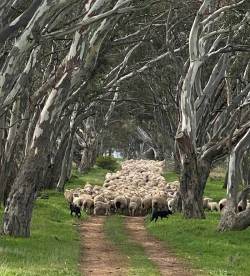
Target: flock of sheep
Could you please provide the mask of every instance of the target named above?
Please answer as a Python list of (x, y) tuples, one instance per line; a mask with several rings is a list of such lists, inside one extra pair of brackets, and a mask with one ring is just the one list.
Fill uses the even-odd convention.
[[(131, 160), (123, 161), (121, 169), (114, 173), (107, 173), (103, 186), (92, 185), (88, 183), (82, 188), (78, 188), (74, 190), (65, 190), (64, 196), (69, 203), (79, 209), (85, 210), (87, 213), (97, 215), (109, 215), (112, 213), (119, 213), (132, 216), (143, 216), (151, 212), (153, 208), (159, 210), (167, 210), (174, 211), (177, 197), (176, 196), (179, 190), (179, 182), (175, 181), (167, 184), (165, 179), (162, 175), (164, 168), (164, 161), (142, 160)], [(222, 211), (222, 210), (226, 204), (226, 199), (222, 199), (218, 203), (207, 197), (203, 198), (203, 208), (212, 211)], [(239, 202), (238, 209), (240, 212), (250, 206), (243, 206), (243, 202)]]
[[(225, 206), (226, 206), (227, 200), (226, 198), (221, 199), (218, 203), (212, 200), (214, 199), (206, 197), (204, 198), (203, 199), (203, 207), (205, 210), (216, 211), (222, 212)], [(250, 203), (247, 199), (247, 201), (240, 200), (237, 206), (238, 213), (239, 212), (241, 212), (248, 208), (250, 208)]]
[(84, 187), (73, 190), (65, 190), (64, 194), (67, 201), (75, 206), (77, 206), (88, 213), (96, 215), (108, 215), (112, 213), (121, 213), (125, 215), (138, 216), (145, 215), (151, 212), (152, 208), (156, 208), (160, 210), (172, 209), (172, 205), (176, 196), (178, 190), (179, 182), (177, 181), (169, 183), (166, 183), (165, 178), (161, 175), (164, 168), (164, 162), (160, 161), (146, 160), (127, 160), (122, 163), (121, 170), (114, 173), (107, 173), (103, 186), (93, 186), (87, 183)]

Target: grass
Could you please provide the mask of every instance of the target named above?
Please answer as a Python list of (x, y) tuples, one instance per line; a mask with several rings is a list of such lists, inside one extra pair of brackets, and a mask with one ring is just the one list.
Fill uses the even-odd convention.
[[(197, 220), (193, 219), (189, 220), (184, 220), (180, 214), (173, 215), (167, 220), (163, 220), (156, 223), (149, 223), (148, 221), (146, 225), (149, 232), (162, 241), (168, 246), (172, 247), (174, 252), (179, 256), (191, 263), (193, 267), (204, 271), (198, 275), (229, 276), (229, 275), (238, 276), (250, 276), (249, 267), (250, 269), (248, 257), (250, 254), (250, 228), (244, 231), (236, 232), (219, 233), (216, 229), (219, 221), (220, 215), (215, 212), (206, 212), (206, 220)], [(204, 195), (211, 197), (217, 201), (225, 196), (225, 191), (222, 187), (224, 179), (217, 177), (209, 177)], [(167, 173), (166, 177), (168, 181), (173, 181), (174, 177), (174, 173)]]
[(168, 171), (163, 174), (163, 175), (165, 178), (167, 182), (172, 182), (178, 180), (179, 180), (179, 175), (178, 175), (174, 172)]
[[(78, 220), (70, 216), (67, 204), (62, 193), (54, 191), (45, 191), (49, 194), (49, 199), (39, 199), (36, 201), (33, 213), (31, 229), (31, 237), (27, 239), (19, 238), (13, 238), (0, 236), (0, 276), (14, 276), (37, 276), (41, 275), (46, 276), (53, 276), (60, 275), (75, 276), (80, 275), (78, 267), (80, 252), (80, 238), (76, 224)], [(84, 174), (77, 173), (77, 170), (73, 170), (72, 177), (70, 181), (66, 184), (66, 188), (72, 188), (84, 186), (88, 182), (94, 185), (102, 185), (107, 171), (99, 168), (93, 168)], [(3, 210), (0, 208), (0, 221), (2, 218)]]
[(221, 199), (226, 197), (226, 189), (221, 188), (223, 187), (223, 185), (224, 179), (215, 179), (211, 177), (209, 177), (207, 182), (204, 194), (206, 196), (213, 198), (213, 200), (219, 202)]
[(52, 191), (45, 191), (49, 194), (49, 199), (38, 199), (34, 208), (31, 229), (31, 238), (22, 238), (0, 237), (0, 256), (1, 260), (0, 267), (0, 275), (3, 276), (11, 275), (20, 276), (58, 275), (69, 275), (75, 276), (79, 275), (78, 266), (80, 250), (80, 240), (76, 225), (73, 225), (78, 221), (70, 216), (67, 205), (62, 194)]
[(124, 224), (124, 218), (120, 216), (112, 216), (105, 219), (104, 230), (107, 238), (120, 250), (122, 254), (126, 255), (129, 261), (129, 275), (138, 276), (156, 276), (160, 275), (155, 265), (149, 260), (145, 254), (143, 247), (134, 242), (130, 240), (128, 235), (126, 232)]
[(182, 257), (190, 262), (194, 268), (201, 269), (205, 271), (199, 275), (215, 275), (213, 276), (226, 275), (245, 276), (249, 275), (250, 233), (250, 229), (239, 232), (234, 232), (220, 233), (216, 231), (217, 223), (218, 225), (219, 214), (215, 213), (207, 213), (207, 217), (206, 220), (184, 220), (181, 215), (175, 215), (167, 220), (163, 220), (156, 223), (147, 223), (147, 228), (151, 234), (163, 241), (169, 246), (173, 248), (177, 255)]
[(87, 172), (83, 174), (79, 173), (76, 169), (73, 169), (72, 175), (71, 179), (67, 182), (67, 188), (70, 188), (83, 187), (87, 182), (91, 184), (92, 185), (99, 185), (99, 186), (103, 185), (104, 179), (105, 179), (105, 175), (109, 172), (108, 170), (96, 167), (93, 167)]

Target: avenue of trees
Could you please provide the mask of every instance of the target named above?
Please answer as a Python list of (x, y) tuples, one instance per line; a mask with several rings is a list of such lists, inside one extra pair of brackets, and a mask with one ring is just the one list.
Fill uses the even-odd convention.
[(29, 237), (33, 206), (39, 189), (53, 188), (63, 192), (65, 183), (70, 177), (73, 161), (81, 173), (93, 166), (98, 156), (116, 149), (127, 158), (153, 158), (162, 160), (173, 156), (176, 168), (180, 170), (180, 197), (182, 204), (182, 212), (185, 218), (205, 218), (202, 202), (206, 182), (212, 167), (218, 160), (228, 160), (227, 196), (229, 202), (221, 217), (218, 230), (243, 230), (250, 225), (250, 208), (238, 214), (235, 207), (240, 199), (246, 201), (250, 188), (248, 180), (250, 132), (250, 3), (246, 0), (157, 0), (19, 0), (2, 0), (0, 4), (0, 198), (4, 208), (2, 230), (5, 235)]

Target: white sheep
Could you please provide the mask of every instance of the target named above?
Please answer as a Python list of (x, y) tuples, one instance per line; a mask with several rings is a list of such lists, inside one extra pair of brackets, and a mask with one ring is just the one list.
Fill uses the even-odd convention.
[(227, 201), (227, 200), (228, 199), (224, 198), (220, 200), (218, 204), (219, 204), (219, 209), (221, 212), (226, 205)]
[(93, 199), (87, 198), (83, 201), (82, 209), (83, 208), (87, 213), (91, 214), (93, 211), (94, 207), (94, 203)]
[(142, 201), (142, 210), (145, 215), (146, 212), (146, 214), (151, 212), (152, 206), (152, 197), (150, 196), (145, 197)]
[(130, 201), (129, 204), (129, 210), (130, 216), (135, 216), (136, 212), (137, 213), (139, 214), (141, 210), (141, 198), (136, 196), (133, 196)]
[(94, 203), (94, 215), (109, 215), (110, 213), (110, 202), (106, 202), (106, 203), (99, 201), (98, 201)]
[(209, 206), (207, 206), (210, 211), (220, 211), (219, 204), (216, 202), (210, 202), (209, 200), (208, 205)]
[(209, 209), (208, 204), (208, 203), (212, 201), (213, 199), (208, 197), (204, 197), (203, 200), (203, 208), (205, 209)]
[(120, 210), (122, 211), (120, 212), (124, 213), (126, 210), (128, 205), (128, 201), (126, 197), (122, 195), (115, 197), (114, 202), (116, 210), (116, 212)]
[(158, 196), (154, 196), (152, 199), (152, 209), (154, 209), (163, 210), (168, 209), (168, 205), (167, 201), (165, 197), (161, 195), (156, 195)]
[(71, 190), (67, 190), (67, 188), (64, 192), (64, 196), (66, 200), (68, 203), (72, 203), (73, 201), (73, 191)]

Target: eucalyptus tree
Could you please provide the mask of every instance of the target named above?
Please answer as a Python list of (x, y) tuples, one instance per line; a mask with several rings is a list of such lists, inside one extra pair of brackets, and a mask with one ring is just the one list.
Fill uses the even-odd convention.
[[(30, 236), (30, 224), (34, 200), (40, 184), (40, 179), (43, 179), (48, 161), (48, 156), (51, 144), (57, 138), (62, 115), (65, 113), (66, 106), (75, 105), (85, 91), (95, 69), (99, 52), (108, 32), (113, 28), (122, 13), (131, 11), (133, 7), (128, 7), (131, 1), (121, 0), (112, 3), (102, 0), (88, 2), (84, 7), (82, 4), (83, 15), (78, 16), (75, 20), (64, 23), (66, 13), (62, 13), (73, 7), (66, 1), (48, 1), (44, 0), (37, 8), (33, 16), (27, 24), (8, 55), (2, 68), (0, 79), (1, 94), (0, 104), (3, 111), (24, 92), (24, 78), (35, 64), (37, 55), (41, 48), (41, 41), (46, 40), (64, 39), (70, 37), (71, 44), (67, 53), (57, 66), (53, 66), (44, 81), (38, 83), (37, 89), (30, 97), (29, 101), (35, 105), (41, 101), (41, 108), (34, 116), (33, 124), (30, 129), (29, 142), (26, 147), (23, 160), (13, 184), (7, 202), (4, 214), (4, 221), (3, 230), (5, 234), (17, 236)], [(18, 65), (25, 61), (26, 55), (30, 54), (25, 69), (22, 73)], [(75, 119), (72, 112), (71, 122)]]
[(230, 152), (233, 146), (238, 144), (248, 131), (249, 125), (249, 114), (246, 110), (243, 115), (239, 117), (239, 113), (242, 109), (241, 104), (246, 98), (249, 91), (249, 83), (245, 81), (237, 85), (237, 91), (232, 91), (225, 87), (229, 72), (239, 65), (242, 69), (236, 74), (232, 74), (232, 78), (244, 78), (248, 71), (247, 62), (240, 62), (248, 49), (249, 38), (245, 35), (249, 25), (249, 3), (246, 1), (230, 2), (227, 6), (224, 2), (204, 0), (196, 15), (189, 36), (189, 64), (182, 83), (180, 105), (181, 119), (177, 132), (176, 139), (179, 150), (182, 168), (180, 186), (184, 217), (204, 218), (202, 202), (202, 197), (212, 163)]

